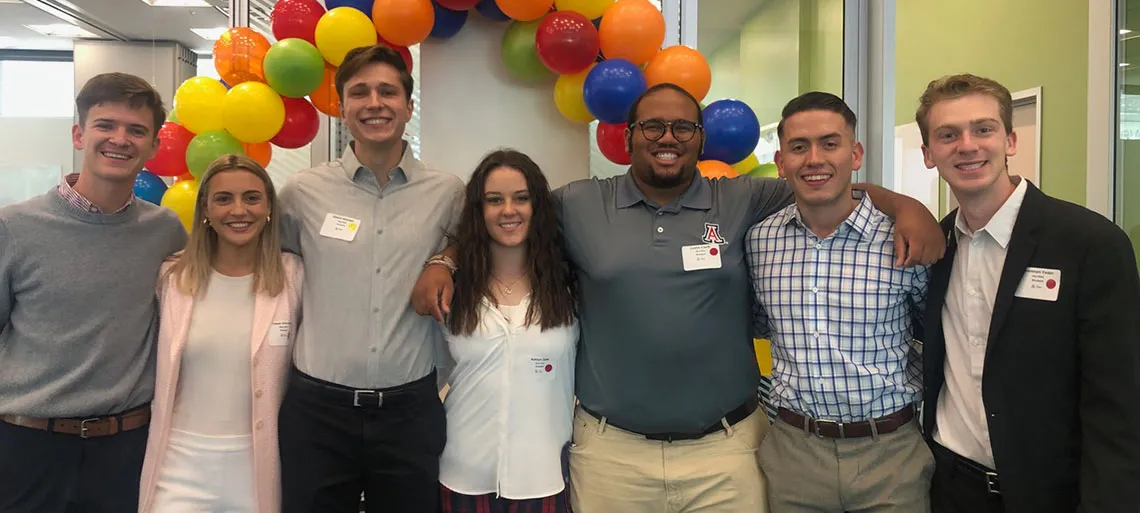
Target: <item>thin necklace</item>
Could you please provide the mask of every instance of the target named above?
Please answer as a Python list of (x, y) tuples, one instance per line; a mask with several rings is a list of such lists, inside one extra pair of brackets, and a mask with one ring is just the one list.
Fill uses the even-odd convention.
[(498, 282), (499, 282), (505, 293), (509, 296), (513, 294), (513, 290), (512, 287), (518, 283), (526, 274), (521, 274), (509, 285), (504, 282), (498, 277), (492, 274), (493, 279)]

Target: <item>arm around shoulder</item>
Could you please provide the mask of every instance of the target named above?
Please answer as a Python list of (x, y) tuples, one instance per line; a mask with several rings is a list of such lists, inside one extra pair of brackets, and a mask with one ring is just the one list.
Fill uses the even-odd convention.
[(1135, 256), (1127, 236), (1117, 227), (1109, 226), (1102, 235), (1091, 240), (1079, 273), (1080, 278), (1077, 301), (1078, 347), (1081, 377), (1080, 412), (1082, 447), (1080, 467), (1081, 511), (1092, 512), (1124, 511), (1140, 503), (1140, 434), (1135, 426), (1140, 425), (1140, 314), (1140, 283)]

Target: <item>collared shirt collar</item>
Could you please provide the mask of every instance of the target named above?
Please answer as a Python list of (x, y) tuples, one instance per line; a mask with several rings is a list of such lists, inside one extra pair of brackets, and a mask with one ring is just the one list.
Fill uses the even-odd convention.
[[(862, 239), (872, 237), (874, 233), (873, 219), (879, 214), (868, 196), (864, 194), (855, 208), (841, 224), (834, 233), (839, 234), (841, 227), (846, 226)], [(794, 203), (788, 207), (788, 214), (782, 223), (787, 224), (793, 223), (802, 229), (810, 231), (803, 219), (797, 204)]]
[(974, 232), (970, 231), (964, 218), (961, 208), (959, 208), (955, 220), (955, 229), (958, 236), (966, 234), (972, 237), (981, 232), (987, 233), (1004, 249), (1008, 246), (1020, 207), (1023, 202), (1027, 189), (1027, 181), (1021, 177), (1017, 177), (1019, 182), (1012, 194), (984, 226)]
[[(85, 212), (103, 214), (104, 212), (97, 206), (77, 192), (73, 187), (77, 182), (79, 177), (79, 173), (72, 173), (63, 177), (58, 187), (58, 192), (69, 204), (77, 209)], [(117, 214), (126, 211), (132, 203), (135, 197), (133, 191), (124, 205), (112, 213)]]
[[(399, 164), (388, 172), (390, 183), (397, 184), (408, 183), (413, 179), (418, 168), (418, 164), (406, 141), (402, 141), (403, 153)], [(340, 163), (350, 181), (357, 182), (362, 173), (372, 177), (374, 183), (375, 177), (373, 171), (361, 164), (354, 151), (355, 141), (351, 141), (344, 150), (340, 159)]]
[[(659, 206), (668, 210), (679, 211), (680, 207), (703, 210), (712, 209), (712, 191), (708, 180), (697, 174), (691, 184), (679, 198), (669, 205)], [(656, 205), (647, 198), (637, 186), (632, 175), (632, 168), (627, 173), (619, 177), (616, 193), (616, 207), (621, 208), (631, 207), (640, 202), (644, 202), (648, 205)]]

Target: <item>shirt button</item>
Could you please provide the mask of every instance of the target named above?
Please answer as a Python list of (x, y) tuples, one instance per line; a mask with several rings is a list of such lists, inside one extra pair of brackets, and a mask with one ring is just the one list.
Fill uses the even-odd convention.
[(659, 216), (663, 215), (665, 213), (662, 211), (658, 211), (657, 214)]
[(658, 234), (659, 233), (663, 233), (664, 230), (663, 227), (659, 226), (656, 229)]
[(256, 367), (259, 363), (259, 359), (255, 357), (255, 358), (252, 359), (252, 365)]
[(818, 293), (818, 288), (816, 287), (812, 287), (811, 290), (812, 293)]
[(373, 309), (373, 313), (379, 313), (380, 309), (378, 307), (374, 307)]
[(263, 391), (259, 389), (255, 391), (255, 397), (257, 397), (259, 398), (263, 395)]
[(818, 334), (820, 333), (817, 332), (813, 333), (813, 337), (817, 338), (818, 339), (820, 335)]
[(977, 294), (977, 290), (975, 289), (970, 289), (968, 292), (968, 294), (972, 296), (976, 296)]
[(980, 346), (982, 342), (980, 338), (974, 337), (975, 338), (971, 338), (971, 344), (975, 346)]
[(379, 274), (382, 272), (382, 269), (378, 267), (375, 271), (378, 275)]
[(263, 421), (258, 421), (256, 425), (256, 429), (260, 431), (263, 427)]
[(377, 352), (377, 348), (376, 347), (372, 347), (371, 346), (370, 351), (374, 353)]
[(822, 247), (822, 243), (817, 243), (815, 246), (816, 249), (821, 249)]
[(379, 235), (382, 234), (383, 230), (382, 229), (378, 229), (376, 233)]

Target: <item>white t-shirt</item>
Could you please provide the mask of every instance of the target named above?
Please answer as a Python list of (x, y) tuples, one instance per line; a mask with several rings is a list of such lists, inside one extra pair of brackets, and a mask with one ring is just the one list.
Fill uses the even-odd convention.
[(561, 468), (561, 449), (571, 438), (574, 403), (574, 364), (579, 334), (577, 323), (543, 331), (537, 326), (522, 327), (529, 297), (519, 305), (496, 307), (485, 301), (480, 307), (481, 323), (470, 336), (447, 335), (448, 348), (455, 365), (448, 381), (450, 388), (445, 400), (447, 415), (447, 442), (440, 461), (440, 482), (455, 492), (471, 495), (495, 493), (504, 498), (520, 500), (544, 497), (559, 493), (565, 488)]
[(232, 278), (213, 271), (204, 296), (195, 302), (186, 345), (183, 351), (173, 409), (172, 429), (208, 436), (248, 435), (252, 433), (252, 410), (251, 343), (254, 301), (252, 286), (252, 275)]

